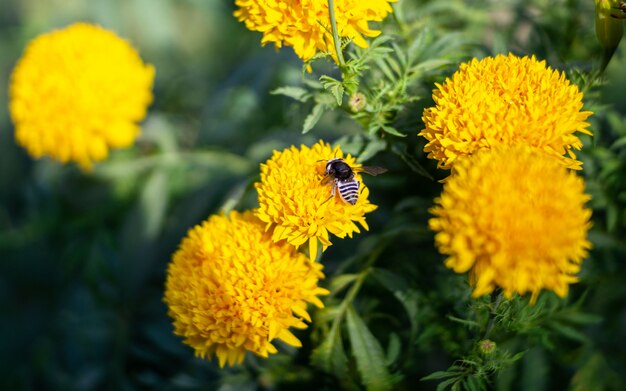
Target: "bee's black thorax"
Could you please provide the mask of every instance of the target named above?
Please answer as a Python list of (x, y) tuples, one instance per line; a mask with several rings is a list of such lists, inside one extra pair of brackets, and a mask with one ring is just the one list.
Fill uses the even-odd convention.
[(354, 179), (354, 173), (351, 167), (341, 159), (336, 158), (331, 160), (327, 164), (326, 171), (328, 175), (340, 181), (346, 181)]

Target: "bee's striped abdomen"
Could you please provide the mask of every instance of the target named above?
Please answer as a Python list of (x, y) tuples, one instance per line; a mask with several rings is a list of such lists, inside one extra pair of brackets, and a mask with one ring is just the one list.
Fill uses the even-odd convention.
[(341, 197), (344, 201), (349, 203), (353, 205), (357, 202), (358, 198), (358, 191), (360, 186), (360, 182), (354, 179), (350, 180), (342, 181), (337, 181), (337, 185), (338, 191)]

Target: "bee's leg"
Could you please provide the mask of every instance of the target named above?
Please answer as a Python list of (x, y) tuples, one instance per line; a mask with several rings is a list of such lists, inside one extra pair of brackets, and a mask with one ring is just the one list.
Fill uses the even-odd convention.
[(320, 206), (324, 204), (330, 200), (335, 197), (335, 193), (337, 185), (337, 184), (338, 183), (334, 182), (332, 187), (331, 196), (328, 197), (325, 201), (320, 204)]

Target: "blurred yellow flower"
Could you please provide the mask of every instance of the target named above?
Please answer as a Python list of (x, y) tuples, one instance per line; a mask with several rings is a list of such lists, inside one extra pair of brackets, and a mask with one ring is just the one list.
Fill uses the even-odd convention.
[[(351, 155), (345, 156), (339, 147), (331, 148), (329, 144), (320, 141), (311, 148), (303, 145), (299, 149), (294, 146), (281, 152), (275, 151), (272, 157), (266, 163), (261, 165), (261, 181), (256, 185), (260, 207), (256, 211), (257, 216), (267, 224), (266, 230), (274, 229), (272, 237), (275, 243), (284, 239), (297, 248), (308, 241), (309, 245), (309, 256), (313, 261), (317, 256), (318, 241), (322, 243), (323, 251), (330, 245), (329, 232), (341, 238), (360, 232), (357, 222), (365, 229), (369, 229), (364, 216), (378, 207), (369, 202), (369, 189), (361, 184), (361, 191), (355, 206), (345, 202), (337, 195), (329, 201), (333, 184), (323, 184), (326, 161), (333, 158), (343, 158), (348, 165), (355, 169), (361, 167)], [(361, 175), (357, 174), (356, 179), (362, 183)]]
[[(235, 0), (235, 4), (238, 8), (233, 14), (239, 21), (243, 21), (249, 30), (263, 32), (262, 45), (273, 42), (276, 48), (280, 48), (284, 45), (293, 47), (295, 54), (307, 63), (318, 51), (330, 54), (337, 62), (332, 33), (328, 4), (328, 0), (290, 0), (286, 1), (268, 0)], [(397, 0), (335, 0), (335, 13), (339, 37), (347, 37), (357, 45), (364, 48), (368, 46), (364, 37), (374, 37), (379, 35), (381, 31), (370, 29), (368, 22), (373, 21), (381, 21), (393, 10), (389, 3)]]
[(558, 158), (569, 168), (579, 169), (582, 163), (577, 160), (572, 149), (580, 150), (582, 143), (575, 133), (591, 134), (585, 121), (592, 113), (583, 110), (582, 93), (566, 79), (565, 74), (549, 68), (544, 61), (537, 61), (534, 56), (521, 58), (510, 54), (486, 58), (480, 61), (476, 59), (461, 65), (458, 71), (442, 85), (438, 84), (433, 96), (436, 106), (426, 109), (423, 114), (425, 129), (418, 134), (426, 138), (428, 142), (424, 149), (430, 158), (438, 160), (438, 167), (445, 169), (451, 168), (456, 159), (483, 149), (488, 149), (501, 145), (525, 144), (542, 150)]
[(317, 296), (328, 294), (327, 290), (317, 286), (318, 280), (324, 277), (321, 264), (312, 262), (287, 243), (275, 244), (264, 230), (264, 225), (250, 211), (242, 213), (232, 212), (229, 216), (215, 215), (191, 229), (181, 243), (168, 268), (164, 300), (169, 308), (169, 314), (174, 320), (175, 334), (183, 337), (185, 343), (195, 349), (195, 355), (203, 358), (217, 356), (221, 368), (227, 363), (231, 366), (244, 360), (246, 351), (250, 351), (262, 357), (278, 352), (271, 341), (279, 339), (292, 346), (301, 347), (301, 342), (290, 332), (289, 328), (305, 329), (311, 320), (307, 310), (307, 302), (322, 308), (323, 304)]
[(10, 88), (10, 111), (15, 127), (16, 142), (25, 148), (35, 158), (49, 156), (64, 163), (75, 161), (84, 170), (91, 169), (93, 162), (107, 158), (109, 148), (127, 147), (133, 143), (139, 132), (138, 122), (145, 117), (148, 106), (152, 100), (151, 90), (155, 72), (153, 66), (144, 64), (136, 51), (130, 44), (113, 33), (100, 27), (84, 23), (76, 23), (65, 28), (40, 35), (31, 41), (13, 71)]
[(584, 206), (590, 197), (584, 193), (584, 181), (552, 157), (530, 147), (520, 145), (487, 150), (456, 160), (452, 174), (445, 183), (442, 195), (431, 210), (434, 217), (429, 222), (430, 228), (436, 232), (435, 241), (441, 253), (447, 255), (446, 266), (461, 274), (470, 270), (474, 298), (489, 293), (497, 286), (501, 287), (506, 295), (531, 293), (533, 303), (542, 288), (552, 290), (562, 298), (568, 293), (568, 285), (577, 281), (576, 274), (591, 245), (586, 237), (590, 224), (591, 211)]

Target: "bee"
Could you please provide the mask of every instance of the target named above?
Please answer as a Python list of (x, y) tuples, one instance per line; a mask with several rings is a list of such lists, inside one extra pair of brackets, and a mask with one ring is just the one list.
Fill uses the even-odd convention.
[(344, 202), (355, 205), (358, 199), (360, 183), (355, 177), (356, 172), (363, 172), (374, 176), (386, 172), (387, 169), (380, 167), (363, 166), (359, 168), (353, 168), (340, 158), (334, 158), (327, 161), (324, 178), (322, 184), (328, 184), (333, 183), (332, 187), (331, 196), (325, 202), (326, 202), (335, 196), (336, 191), (339, 193), (340, 197)]

